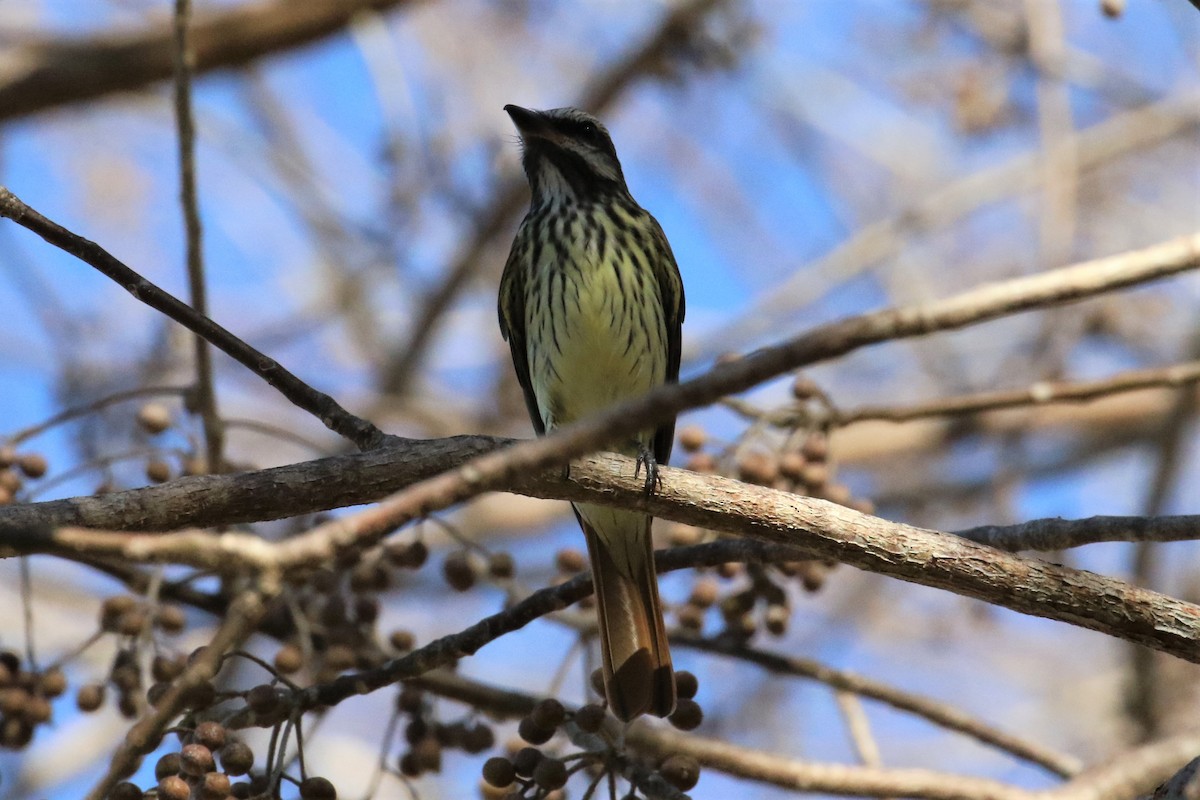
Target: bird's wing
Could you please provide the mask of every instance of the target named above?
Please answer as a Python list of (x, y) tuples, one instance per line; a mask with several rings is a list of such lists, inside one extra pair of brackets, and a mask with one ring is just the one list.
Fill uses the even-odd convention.
[(531, 380), (526, 342), (525, 285), (526, 270), (523, 261), (527, 253), (519, 233), (508, 258), (501, 278), (498, 301), (499, 323), (502, 337), (508, 341), (517, 378), (523, 392), (528, 412), (537, 434), (542, 435), (546, 432)]
[[(681, 275), (669, 243), (659, 223), (651, 216), (653, 233), (665, 258), (651, 259), (662, 303), (668, 350), (666, 377), (667, 383), (676, 383), (679, 377), (682, 337), (682, 325), (685, 314), (685, 296)], [(656, 462), (665, 465), (669, 460), (673, 444), (675, 423), (674, 419), (658, 428), (655, 433), (654, 450)]]

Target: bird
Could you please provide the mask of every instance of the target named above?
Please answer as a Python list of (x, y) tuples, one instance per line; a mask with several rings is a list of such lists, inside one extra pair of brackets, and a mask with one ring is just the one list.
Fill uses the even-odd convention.
[[(531, 191), (530, 209), (520, 225), (500, 280), (498, 306), (501, 334), (510, 346), (513, 363), (535, 431), (539, 436), (678, 378), (685, 302), (681, 273), (661, 225), (631, 196), (609, 132), (594, 116), (576, 108), (533, 110), (510, 104), (503, 107), (520, 135), (523, 168)], [(626, 723), (645, 713), (669, 717), (676, 705), (676, 687), (654, 566), (650, 515), (640, 511), (576, 502), (572, 508), (586, 539), (594, 581), (605, 695), (612, 714)], [(613, 449), (636, 458), (635, 478), (644, 466), (647, 493), (656, 490), (659, 464), (668, 463), (674, 438), (674, 419), (615, 443)]]

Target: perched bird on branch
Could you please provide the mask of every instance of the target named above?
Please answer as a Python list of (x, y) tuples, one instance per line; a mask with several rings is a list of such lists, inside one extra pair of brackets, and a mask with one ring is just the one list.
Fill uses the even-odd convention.
[[(518, 231), (500, 283), (499, 316), (533, 425), (540, 435), (678, 378), (685, 295), (678, 267), (661, 226), (630, 195), (610, 136), (602, 124), (587, 113), (571, 108), (536, 111), (510, 105), (504, 107), (521, 135), (523, 164), (532, 191), (531, 206)], [(618, 718), (629, 721), (644, 713), (666, 716), (675, 708), (676, 690), (653, 561), (649, 514), (580, 502), (573, 507), (586, 537), (595, 584), (605, 686), (609, 707)], [(638, 470), (645, 469), (647, 492), (655, 490), (658, 464), (668, 462), (674, 437), (674, 421), (613, 444), (615, 449), (638, 459)]]

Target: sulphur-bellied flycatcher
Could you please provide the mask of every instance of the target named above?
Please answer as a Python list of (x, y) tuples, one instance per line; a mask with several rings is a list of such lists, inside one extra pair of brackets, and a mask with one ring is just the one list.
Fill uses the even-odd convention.
[[(535, 111), (508, 104), (505, 108), (522, 137), (523, 164), (532, 192), (531, 206), (518, 231), (500, 283), (499, 316), (533, 424), (539, 435), (678, 378), (684, 305), (682, 281), (672, 251), (658, 222), (632, 199), (608, 131), (594, 117), (572, 108)], [(646, 712), (666, 717), (675, 707), (676, 691), (653, 562), (649, 514), (579, 502), (573, 507), (587, 540), (596, 591), (605, 687), (610, 709), (626, 722)], [(668, 462), (674, 435), (674, 421), (639, 433), (615, 448), (638, 459), (647, 469), (647, 488), (653, 489), (658, 463)]]

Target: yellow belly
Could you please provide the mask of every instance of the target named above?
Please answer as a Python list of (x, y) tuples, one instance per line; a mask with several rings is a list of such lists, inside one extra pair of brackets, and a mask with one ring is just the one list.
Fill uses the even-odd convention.
[[(667, 355), (665, 323), (658, 288), (652, 274), (641, 275), (628, 256), (595, 263), (594, 253), (586, 250), (583, 263), (567, 264), (545, 262), (535, 267), (543, 271), (535, 285), (540, 288), (527, 305), (531, 380), (547, 430), (576, 420), (664, 383)], [(651, 431), (637, 437), (642, 444), (650, 442)]]

